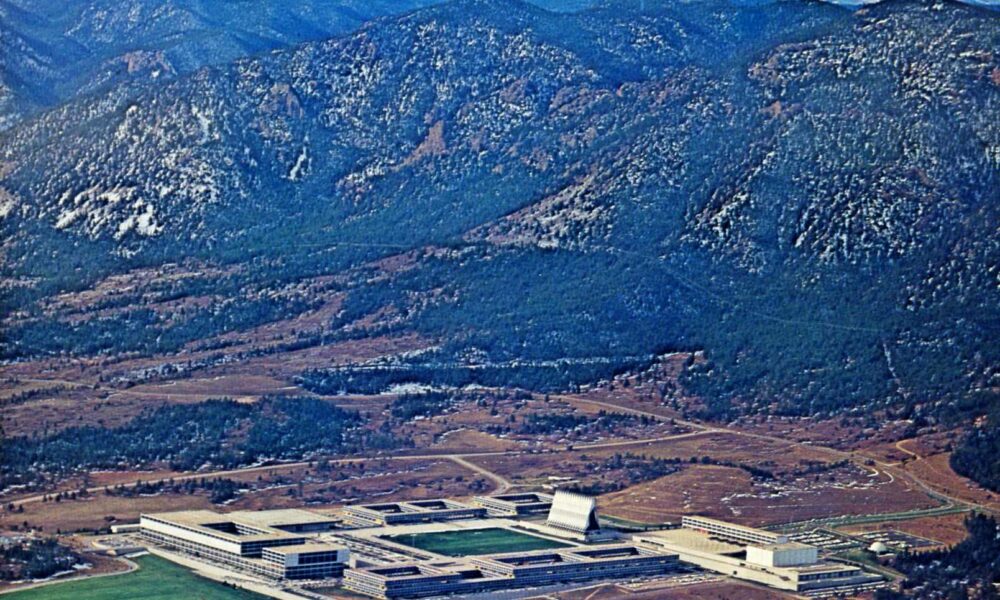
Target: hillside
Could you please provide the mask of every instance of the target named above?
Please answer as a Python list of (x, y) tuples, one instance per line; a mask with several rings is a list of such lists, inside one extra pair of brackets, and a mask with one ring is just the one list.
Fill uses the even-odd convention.
[(11, 126), (22, 118), (76, 97), (106, 90), (120, 84), (132, 85), (153, 84), (209, 66), (311, 40), (322, 39), (354, 30), (364, 22), (380, 16), (400, 14), (431, 4), (433, 0), (357, 1), (317, 2), (313, 0), (290, 0), (283, 3), (192, 0), (151, 1), (147, 0), (3, 0), (0, 4), (0, 50), (0, 131)]
[[(994, 400), (997, 371), (1000, 160), (1000, 14), (961, 4), (894, 0), (852, 12), (819, 3), (787, 2), (753, 6), (709, 2), (686, 5), (614, 2), (580, 13), (552, 13), (528, 4), (461, 0), (362, 25), (355, 33), (178, 74), (157, 85), (120, 85), (79, 97), (0, 132), (0, 213), (6, 283), (3, 358), (14, 360), (51, 356), (172, 355), (192, 342), (287, 319), (338, 301), (316, 335), (297, 332), (299, 346), (406, 332), (430, 341), (431, 353), (406, 357), (403, 379), (451, 381), (441, 365), (518, 365), (489, 375), (489, 382), (542, 388), (572, 385), (651, 361), (655, 354), (675, 349), (704, 350), (706, 359), (690, 366), (682, 380), (712, 418), (765, 410), (802, 415), (885, 408), (926, 419), (964, 420)], [(197, 276), (160, 279), (119, 291), (82, 310), (60, 304), (59, 292), (86, 292), (109, 276), (188, 262), (210, 265)], [(317, 367), (300, 373), (305, 386), (322, 389), (340, 375)], [(561, 361), (559, 377), (528, 369)]]

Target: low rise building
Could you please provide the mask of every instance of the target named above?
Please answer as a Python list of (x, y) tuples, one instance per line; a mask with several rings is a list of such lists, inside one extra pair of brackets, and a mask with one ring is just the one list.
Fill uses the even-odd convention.
[(320, 514), (299, 510), (255, 511), (242, 511), (225, 514), (202, 510), (140, 515), (139, 534), (145, 540), (165, 548), (234, 567), (260, 576), (275, 579), (316, 578), (340, 576), (349, 558), (348, 549), (336, 545), (312, 543), (306, 532), (328, 531), (336, 521)]
[(449, 562), (433, 562), (349, 569), (345, 572), (344, 587), (352, 591), (383, 599), (408, 598), (454, 594), (472, 594), (504, 589), (535, 587), (600, 579), (625, 579), (634, 577), (662, 575), (677, 570), (679, 566), (676, 555), (665, 554), (629, 545), (610, 545), (593, 548), (576, 548), (493, 555)]
[(775, 544), (750, 544), (709, 534), (701, 529), (683, 528), (633, 535), (633, 541), (641, 547), (665, 553), (676, 553), (682, 561), (717, 573), (766, 585), (779, 589), (802, 593), (815, 590), (867, 585), (883, 581), (880, 576), (869, 573), (854, 565), (818, 560), (818, 553), (814, 547), (787, 541)]
[(343, 586), (350, 591), (380, 599), (411, 598), (451, 594), (468, 594), (489, 592), (503, 588), (509, 583), (502, 578), (485, 573), (470, 565), (463, 563), (413, 563), (348, 569), (344, 575)]
[(349, 506), (344, 509), (344, 514), (351, 523), (358, 526), (377, 526), (409, 524), (426, 522), (482, 518), (486, 516), (486, 508), (467, 504), (448, 499), (434, 499), (401, 502), (372, 504)]
[(552, 506), (553, 499), (551, 495), (539, 493), (517, 493), (513, 494), (505, 494), (494, 496), (482, 496), (473, 498), (473, 503), (486, 509), (491, 516), (501, 516), (520, 517), (530, 515), (548, 513)]
[(269, 563), (280, 566), (283, 571), (282, 578), (291, 579), (319, 579), (340, 576), (349, 560), (349, 552), (347, 548), (321, 543), (307, 543), (301, 545), (266, 547), (262, 549), (262, 558)]
[(813, 564), (818, 561), (818, 547), (796, 542), (788, 542), (779, 544), (749, 545), (746, 549), (746, 557), (748, 562), (771, 567), (787, 567)]
[(698, 531), (725, 539), (754, 544), (783, 544), (789, 541), (787, 536), (769, 531), (750, 527), (701, 516), (683, 516), (682, 521), (682, 527)]

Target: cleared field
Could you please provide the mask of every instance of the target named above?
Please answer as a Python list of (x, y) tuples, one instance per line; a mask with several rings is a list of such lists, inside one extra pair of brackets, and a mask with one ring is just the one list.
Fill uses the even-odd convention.
[(995, 494), (983, 488), (974, 482), (954, 472), (949, 464), (950, 452), (946, 452), (929, 456), (924, 456), (917, 460), (908, 461), (902, 468), (916, 476), (935, 489), (963, 500), (977, 503), (988, 507), (994, 510), (1000, 510), (1000, 498)]
[(247, 591), (234, 589), (198, 576), (179, 566), (156, 556), (144, 556), (135, 560), (141, 568), (137, 571), (122, 575), (66, 582), (13, 593), (8, 596), (11, 600), (134, 600), (140, 598), (144, 600), (175, 600), (181, 598), (196, 598), (200, 600), (257, 600), (265, 597)]
[(890, 480), (884, 475), (874, 476), (858, 468), (847, 467), (829, 471), (820, 476), (786, 477), (776, 483), (769, 480), (756, 480), (742, 469), (709, 465), (688, 465), (682, 471), (602, 496), (598, 502), (604, 514), (646, 523), (678, 520), (685, 514), (701, 514), (754, 526), (762, 526), (795, 521), (874, 512), (899, 512), (937, 506), (934, 502), (918, 489), (899, 479)]
[[(448, 459), (393, 461), (374, 460), (333, 466), (327, 471), (306, 467), (291, 468), (279, 466), (267, 470), (228, 475), (229, 479), (244, 483), (248, 490), (228, 504), (229, 509), (237, 510), (300, 507), (304, 498), (315, 508), (332, 507), (340, 504), (344, 499), (376, 496), (388, 500), (420, 499), (469, 495), (476, 493), (481, 477)], [(31, 526), (43, 526), (47, 532), (89, 530), (107, 526), (115, 522), (135, 522), (140, 513), (219, 508), (212, 504), (207, 493), (203, 490), (195, 494), (167, 492), (143, 496), (114, 496), (98, 491), (83, 499), (54, 502), (36, 502), (23, 505), (23, 512), (0, 511), (0, 530), (28, 522)], [(114, 474), (119, 481), (130, 483), (140, 479), (149, 482), (160, 480), (160, 475), (145, 473), (129, 475), (124, 472)], [(290, 496), (287, 491), (293, 487), (303, 496)], [(100, 485), (107, 483), (102, 480), (90, 483)]]
[(935, 517), (926, 517), (902, 521), (883, 523), (874, 523), (849, 526), (842, 529), (851, 533), (860, 533), (890, 529), (894, 529), (915, 535), (939, 541), (944, 545), (953, 545), (959, 543), (967, 537), (967, 531), (964, 526), (965, 514), (953, 514)]
[(385, 536), (386, 540), (446, 556), (455, 557), (560, 548), (568, 547), (571, 545), (503, 528), (487, 528), (478, 530), (453, 531)]

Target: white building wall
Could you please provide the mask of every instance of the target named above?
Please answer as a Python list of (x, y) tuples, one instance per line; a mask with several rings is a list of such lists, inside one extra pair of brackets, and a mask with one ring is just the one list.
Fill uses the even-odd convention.
[(773, 548), (754, 546), (748, 546), (746, 560), (750, 563), (766, 566), (777, 567), (784, 567), (815, 564), (818, 560), (818, 550), (814, 547), (790, 548)]
[(231, 542), (210, 536), (199, 532), (150, 519), (145, 516), (140, 516), (140, 528), (159, 533), (163, 535), (179, 538), (195, 543), (210, 547), (224, 552), (228, 552), (236, 555), (240, 555), (240, 544), (235, 542)]

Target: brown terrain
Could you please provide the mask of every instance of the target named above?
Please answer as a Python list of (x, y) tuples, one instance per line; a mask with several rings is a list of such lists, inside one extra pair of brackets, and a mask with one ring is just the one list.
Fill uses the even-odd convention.
[(849, 533), (857, 533), (892, 529), (940, 542), (945, 547), (959, 543), (965, 538), (967, 533), (963, 524), (966, 514), (953, 514), (944, 516), (919, 518), (895, 522), (853, 525), (842, 529)]
[[(599, 504), (605, 515), (646, 523), (673, 521), (686, 514), (705, 514), (752, 525), (771, 525), (832, 516), (900, 513), (952, 504), (1000, 511), (999, 498), (952, 472), (946, 459), (956, 432), (927, 431), (905, 440), (906, 423), (891, 421), (876, 431), (852, 419), (747, 418), (730, 424), (701, 423), (685, 418), (699, 404), (678, 385), (678, 373), (700, 355), (679, 353), (665, 356), (656, 367), (566, 394), (529, 394), (516, 390), (476, 390), (437, 416), (393, 424), (395, 433), (413, 440), (414, 448), (381, 457), (330, 457), (329, 466), (314, 461), (222, 471), (176, 473), (159, 464), (147, 469), (92, 473), (68, 479), (51, 489), (29, 492), (10, 490), (0, 496), (0, 529), (43, 529), (47, 532), (89, 530), (135, 519), (140, 512), (212, 507), (206, 489), (173, 491), (175, 483), (226, 478), (241, 484), (236, 499), (216, 508), (220, 510), (296, 506), (330, 510), (351, 502), (441, 496), (459, 497), (512, 489), (545, 490), (565, 484), (602, 491)], [(405, 331), (294, 349), (284, 348), (305, 334), (325, 334), (343, 299), (334, 289), (339, 277), (319, 277), (292, 285), (280, 292), (326, 299), (299, 316), (194, 342), (174, 355), (81, 358), (54, 357), (0, 366), (0, 401), (7, 435), (29, 435), (82, 425), (118, 426), (153, 407), (225, 397), (249, 403), (274, 394), (314, 395), (296, 385), (295, 377), (305, 369), (359, 363), (428, 348), (436, 342)], [(222, 275), (206, 265), (189, 264), (127, 274), (53, 300), (45, 309), (70, 323), (114, 312), (114, 298), (148, 288), (151, 282)], [(542, 435), (519, 433), (518, 428), (531, 415), (597, 415), (602, 412), (645, 417), (599, 430), (557, 430)], [(949, 544), (962, 540), (961, 514), (846, 527), (851, 532), (889, 526)], [(703, 597), (775, 598), (773, 593), (721, 582), (640, 593), (669, 598)], [(386, 421), (394, 395), (325, 397), (330, 402), (371, 415), (370, 428)], [(146, 305), (176, 318), (212, 299), (189, 298), (160, 301), (151, 294)], [(370, 265), (370, 277), (409, 269), (413, 258), (402, 255)], [(137, 482), (171, 482), (144, 496), (127, 492)], [(347, 326), (363, 328), (395, 319), (389, 311)], [(671, 461), (663, 476), (647, 475), (656, 458)], [(55, 492), (82, 489), (90, 492), (55, 502)], [(616, 590), (594, 589), (592, 598), (616, 597)], [(631, 467), (615, 463), (623, 460), (640, 461)]]

